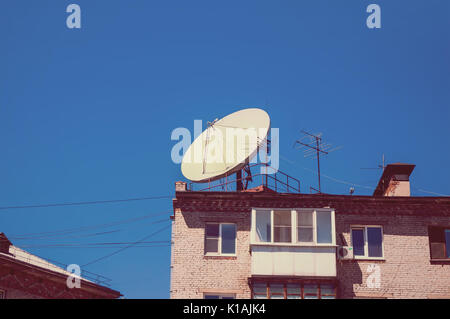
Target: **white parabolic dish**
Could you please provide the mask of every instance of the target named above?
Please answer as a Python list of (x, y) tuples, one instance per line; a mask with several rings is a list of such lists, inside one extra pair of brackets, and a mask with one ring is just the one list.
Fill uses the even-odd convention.
[(219, 120), (214, 121), (201, 135), (199, 135), (189, 147), (183, 157), (181, 165), (182, 174), (188, 179), (195, 182), (204, 182), (216, 180), (239, 170), (256, 155), (259, 147), (265, 143), (270, 126), (270, 117), (264, 110), (256, 108), (248, 108), (233, 113)]

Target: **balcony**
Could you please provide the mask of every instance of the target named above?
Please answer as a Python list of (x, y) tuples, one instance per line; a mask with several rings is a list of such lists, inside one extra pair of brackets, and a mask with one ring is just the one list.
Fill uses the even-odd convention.
[(334, 213), (333, 209), (318, 208), (304, 209), (278, 209), (274, 210), (261, 208), (254, 208), (252, 212), (251, 253), (252, 257), (251, 268), (252, 275), (279, 276), (336, 277), (336, 253)]
[(335, 246), (318, 246), (314, 247), (294, 246), (256, 245), (255, 243), (251, 248), (252, 259), (251, 270), (252, 275), (287, 276), (295, 276), (332, 277), (336, 276), (336, 259), (335, 254), (336, 250)]

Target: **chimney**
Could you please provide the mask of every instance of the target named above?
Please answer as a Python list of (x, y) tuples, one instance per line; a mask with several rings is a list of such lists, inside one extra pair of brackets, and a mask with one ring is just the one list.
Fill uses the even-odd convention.
[(0, 233), (0, 253), (10, 254), (9, 253), (9, 248), (12, 244), (11, 243), (4, 233)]
[(185, 191), (187, 190), (187, 184), (186, 182), (178, 181), (176, 182), (175, 183), (175, 190), (176, 192)]
[(382, 175), (376, 188), (372, 196), (410, 196), (410, 184), (409, 177), (416, 165), (401, 163), (395, 163), (393, 164), (388, 164), (384, 170)]

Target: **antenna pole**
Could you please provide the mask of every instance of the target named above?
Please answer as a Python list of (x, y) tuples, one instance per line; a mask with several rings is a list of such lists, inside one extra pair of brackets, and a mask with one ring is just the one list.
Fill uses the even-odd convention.
[(208, 126), (206, 132), (205, 150), (203, 156), (202, 174), (205, 174), (206, 168), (207, 152), (209, 140), (209, 130), (210, 128), (214, 128), (213, 126), (218, 120), (216, 119), (212, 122), (208, 122), (207, 124)]
[[(320, 162), (320, 157), (321, 153), (325, 154), (325, 155), (334, 150), (329, 150), (330, 145), (328, 144), (323, 145), (321, 135), (316, 135), (303, 131), (302, 132), (302, 133), (309, 136), (312, 140), (309, 144), (301, 142), (301, 140), (297, 140), (294, 145), (295, 147), (295, 144), (300, 144), (303, 146), (305, 146), (314, 151), (315, 150), (316, 151), (317, 161), (318, 188), (318, 192), (321, 193)], [(306, 157), (311, 155), (312, 154), (308, 152), (306, 152), (310, 154), (304, 156)], [(315, 144), (313, 144), (314, 142), (315, 140)]]
[(318, 137), (314, 137), (316, 138), (316, 148), (317, 156), (318, 172), (318, 185), (319, 193), (321, 193), (321, 189), (320, 174), (320, 162), (319, 149), (320, 151), (319, 144), (319, 139)]
[(236, 191), (241, 191), (243, 190), (242, 175), (242, 171), (241, 169), (236, 172)]

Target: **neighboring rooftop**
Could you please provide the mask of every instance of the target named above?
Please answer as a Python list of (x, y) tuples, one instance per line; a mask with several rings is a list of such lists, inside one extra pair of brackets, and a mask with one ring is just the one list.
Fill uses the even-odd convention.
[[(22, 268), (32, 268), (46, 276), (49, 275), (54, 275), (63, 279), (66, 280), (68, 276), (76, 277), (82, 280), (82, 285), (88, 286), (92, 289), (98, 290), (105, 294), (109, 295), (114, 298), (117, 298), (121, 296), (120, 292), (110, 289), (99, 284), (106, 284), (108, 278), (88, 272), (82, 270), (82, 274), (86, 273), (87, 276), (79, 277), (54, 263), (32, 254), (16, 246), (14, 246), (4, 233), (0, 233), (0, 265), (4, 266), (9, 265), (16, 265)], [(88, 276), (91, 279), (87, 279)]]

